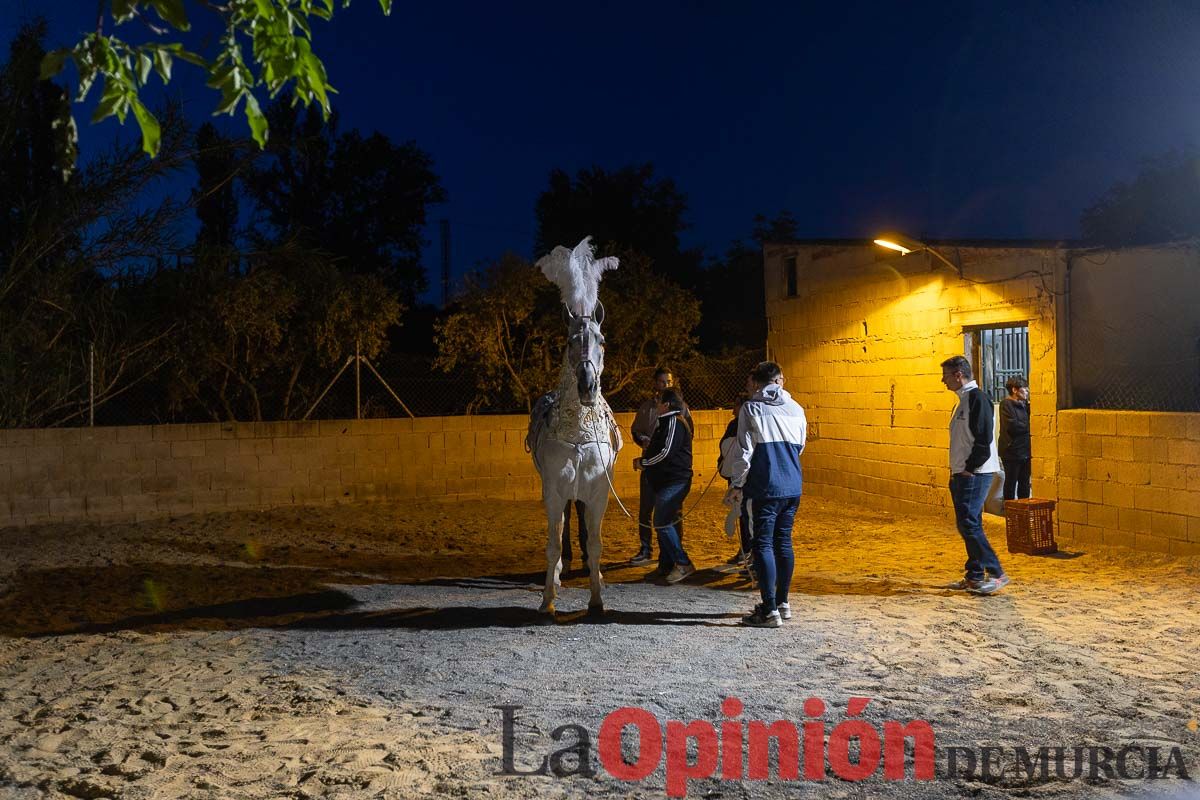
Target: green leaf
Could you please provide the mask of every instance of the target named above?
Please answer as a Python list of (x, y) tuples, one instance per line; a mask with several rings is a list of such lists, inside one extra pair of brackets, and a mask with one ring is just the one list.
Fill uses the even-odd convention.
[(139, 51), (138, 56), (138, 81), (139, 85), (145, 85), (154, 67), (154, 62), (150, 55), (143, 51)]
[(233, 83), (235, 68), (233, 64), (226, 64), (212, 72), (209, 79), (206, 84), (209, 88), (222, 89)]
[(261, 149), (265, 146), (268, 136), (268, 122), (260, 107), (256, 97), (248, 91), (245, 96), (246, 100), (244, 111), (254, 139)]
[(275, 9), (271, 1), (272, 0), (255, 0), (255, 4), (257, 7), (259, 16), (265, 18), (272, 18), (275, 14)]
[(137, 0), (112, 0), (112, 15), (115, 21), (119, 24), (127, 21), (133, 18), (136, 10)]
[(243, 94), (249, 94), (243, 90), (234, 89), (231, 85), (222, 89), (222, 99), (213, 113), (214, 115), (221, 114), (232, 114), (236, 109), (236, 107)]
[(154, 49), (154, 62), (155, 68), (164, 83), (168, 83), (171, 79), (172, 65), (172, 56), (170, 52), (163, 49)]
[(183, 0), (149, 0), (158, 14), (163, 20), (177, 29), (183, 31), (190, 31), (190, 24), (187, 19)]
[(193, 64), (207, 69), (209, 65), (206, 59), (197, 54), (187, 50), (179, 43), (169, 43), (161, 46), (160, 47), (169, 51), (176, 57)]
[(135, 96), (132, 100), (132, 108), (142, 133), (143, 149), (151, 158), (155, 158), (159, 149), (161, 137), (161, 129), (157, 120)]
[(70, 54), (68, 50), (64, 49), (47, 52), (41, 61), (40, 80), (46, 80), (58, 74), (63, 68), (66, 60)]
[(304, 15), (298, 14), (293, 12), (289, 12), (291, 18), (297, 26), (301, 28), (310, 40), (312, 37), (312, 31)]
[(385, 15), (390, 15), (392, 4), (392, 0), (379, 0), (380, 4), (382, 10)]
[(105, 76), (101, 98), (90, 120), (94, 123), (114, 115), (123, 114), (120, 108), (125, 97), (124, 91), (119, 81), (110, 76)]

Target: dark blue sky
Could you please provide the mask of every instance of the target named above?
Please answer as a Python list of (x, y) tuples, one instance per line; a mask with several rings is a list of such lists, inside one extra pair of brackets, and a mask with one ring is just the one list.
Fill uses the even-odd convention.
[[(398, 3), (389, 19), (369, 0), (360, 0), (316, 31), (316, 50), (326, 61), (344, 125), (414, 140), (431, 154), (451, 200), (431, 213), (452, 222), (456, 273), (511, 250), (531, 256), (535, 203), (550, 170), (654, 162), (660, 174), (673, 178), (689, 200), (687, 243), (719, 255), (733, 239), (748, 234), (754, 214), (791, 209), (806, 237), (859, 237), (887, 227), (933, 237), (1073, 237), (1080, 211), (1116, 180), (1132, 177), (1140, 159), (1200, 141), (1200, 5), (1193, 3), (716, 3)], [(53, 3), (51, 45), (66, 43), (94, 23), (95, 1)], [(177, 85), (196, 121), (205, 117), (217, 100), (195, 80)], [(32, 0), (4, 0), (11, 8), (0, 28), (5, 41), (19, 18), (51, 6)], [(108, 141), (118, 126), (112, 121), (80, 131), (85, 140)], [(437, 229), (430, 226), (427, 265), (437, 283)]]

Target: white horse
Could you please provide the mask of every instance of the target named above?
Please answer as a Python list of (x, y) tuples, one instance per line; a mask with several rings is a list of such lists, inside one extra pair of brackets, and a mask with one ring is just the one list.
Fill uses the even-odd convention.
[(540, 399), (532, 414), (527, 442), (541, 480), (548, 524), (547, 569), (541, 611), (553, 614), (562, 565), (561, 557), (564, 510), (570, 501), (582, 501), (588, 537), (587, 553), (591, 592), (589, 612), (603, 613), (601, 559), (601, 523), (608, 504), (612, 469), (622, 441), (611, 410), (599, 391), (604, 364), (604, 338), (600, 330), (605, 311), (598, 301), (598, 285), (602, 271), (618, 267), (617, 258), (593, 259), (589, 236), (572, 251), (560, 246), (537, 263), (543, 273), (560, 287), (568, 321), (568, 344), (556, 391)]

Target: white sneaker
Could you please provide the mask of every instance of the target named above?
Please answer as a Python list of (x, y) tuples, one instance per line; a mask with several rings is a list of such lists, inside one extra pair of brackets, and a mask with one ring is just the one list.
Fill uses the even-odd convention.
[(777, 609), (780, 615), (781, 619), (786, 620), (792, 619), (792, 612), (790, 608), (790, 603), (786, 602), (778, 605)]
[(668, 583), (673, 584), (681, 581), (690, 575), (695, 572), (695, 568), (692, 564), (683, 565), (677, 564), (667, 575), (665, 579)]

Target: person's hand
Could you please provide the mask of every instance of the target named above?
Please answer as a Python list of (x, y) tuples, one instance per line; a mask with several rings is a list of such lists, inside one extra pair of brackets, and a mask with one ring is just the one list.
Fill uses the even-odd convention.
[(968, 471), (963, 471), (965, 472), (956, 473), (956, 477), (963, 477), (967, 478), (974, 477), (975, 473)]
[(646, 447), (650, 442), (650, 438), (642, 435), (636, 435), (635, 438), (636, 443), (642, 447)]
[(633, 467), (634, 471), (639, 471), (642, 467), (642, 461), (641, 457), (635, 457), (633, 460)]
[(741, 488), (730, 487), (727, 491), (723, 500), (724, 504), (728, 506), (735, 507), (741, 504), (743, 497), (743, 492)]

